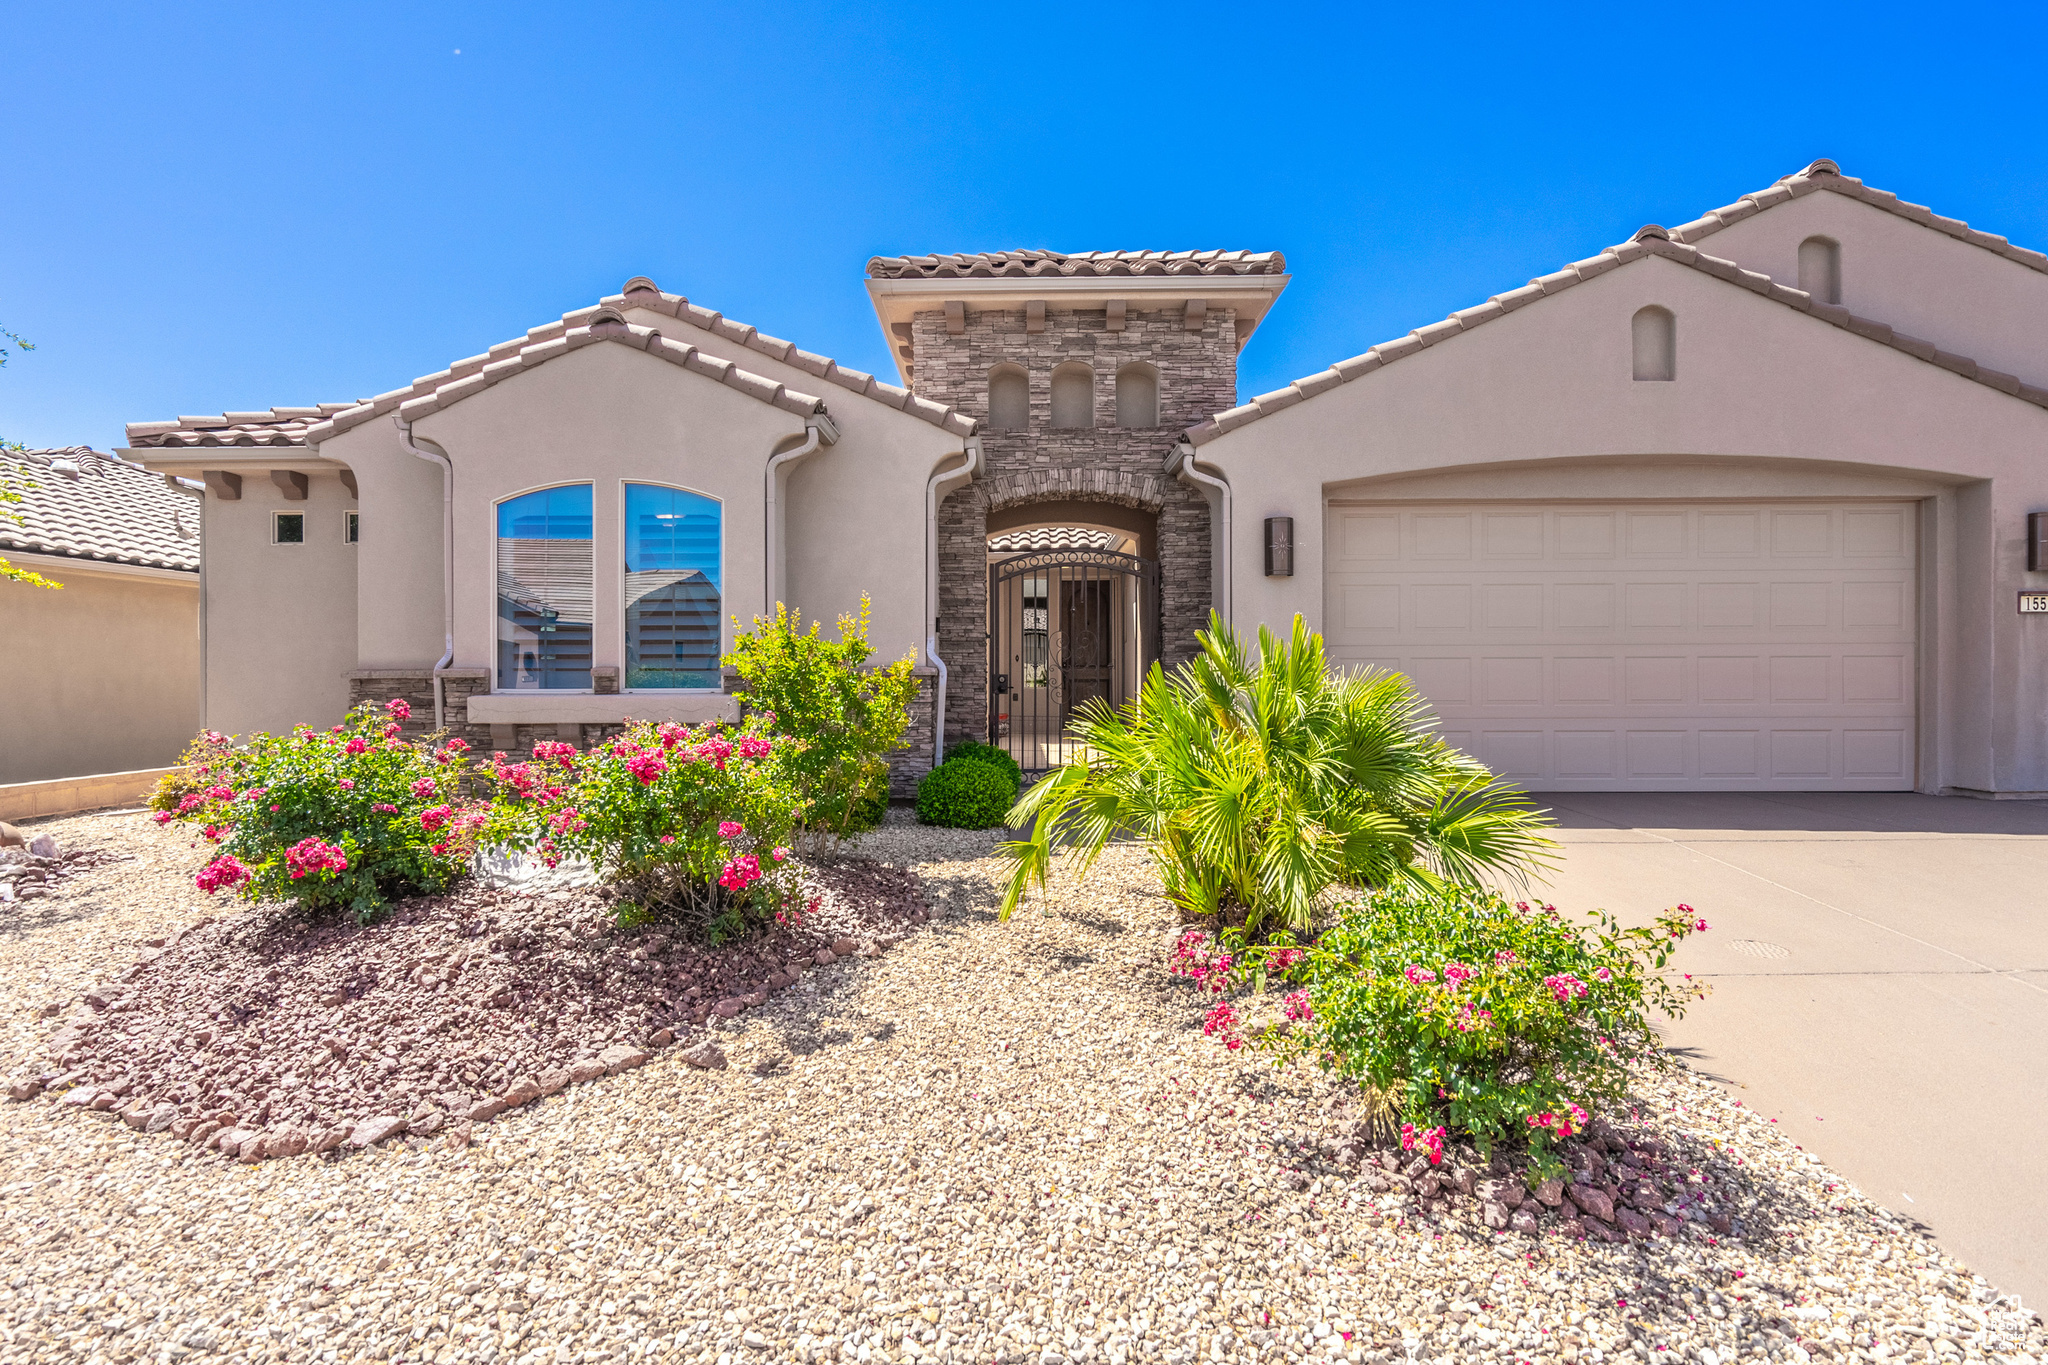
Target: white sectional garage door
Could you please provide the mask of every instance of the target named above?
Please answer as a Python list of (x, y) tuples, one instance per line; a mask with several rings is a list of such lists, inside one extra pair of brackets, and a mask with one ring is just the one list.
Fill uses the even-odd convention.
[(1326, 636), (1336, 659), (1405, 671), (1438, 708), (1446, 737), (1503, 774), (1538, 790), (1908, 790), (1915, 778), (1916, 506), (1905, 502), (1332, 503), (1327, 512)]

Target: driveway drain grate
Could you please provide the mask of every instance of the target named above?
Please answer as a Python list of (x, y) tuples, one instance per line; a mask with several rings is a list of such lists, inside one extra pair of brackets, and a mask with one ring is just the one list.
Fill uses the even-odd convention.
[(1733, 951), (1753, 958), (1775, 960), (1789, 957), (1789, 950), (1779, 945), (1761, 941), (1745, 939), (1737, 939), (1729, 942), (1727, 946)]

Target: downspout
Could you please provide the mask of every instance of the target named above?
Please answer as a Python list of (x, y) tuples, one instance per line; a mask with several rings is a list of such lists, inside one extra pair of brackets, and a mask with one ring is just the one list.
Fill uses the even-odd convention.
[(1214, 571), (1213, 590), (1220, 614), (1227, 624), (1232, 620), (1232, 508), (1231, 488), (1226, 480), (1204, 473), (1195, 468), (1193, 446), (1184, 442), (1174, 446), (1167, 462), (1168, 472), (1200, 493), (1210, 505), (1214, 522), (1213, 542), (1220, 544), (1220, 551), (1212, 550)]
[(782, 540), (784, 507), (778, 496), (779, 475), (783, 468), (815, 452), (822, 445), (835, 444), (839, 434), (830, 417), (822, 411), (806, 421), (806, 440), (799, 446), (786, 452), (771, 455), (765, 467), (765, 503), (764, 512), (766, 547), (764, 566), (764, 615), (772, 615), (781, 598), (784, 574)]
[(166, 473), (162, 476), (166, 486), (173, 492), (197, 499), (200, 524), (198, 533), (200, 566), (199, 571), (199, 642), (200, 646), (199, 681), (201, 714), (200, 729), (208, 729), (208, 630), (207, 563), (204, 528), (206, 492), (203, 486), (197, 489), (189, 488), (174, 474)]
[(938, 620), (939, 582), (937, 508), (941, 498), (972, 478), (979, 466), (982, 452), (981, 439), (975, 435), (964, 442), (965, 464), (933, 473), (927, 486), (926, 556), (927, 560), (926, 591), (927, 619), (932, 623), (925, 648), (927, 658), (938, 672), (934, 718), (934, 767), (944, 761), (944, 740), (948, 678), (948, 667), (938, 652)]
[(433, 667), (433, 686), (436, 731), (446, 729), (443, 670), (449, 667), (453, 657), (453, 593), (454, 589), (453, 518), (453, 463), (445, 454), (422, 448), (414, 443), (411, 423), (394, 414), (393, 421), (408, 452), (421, 459), (437, 464), (442, 468), (444, 497), (443, 540), (444, 653)]

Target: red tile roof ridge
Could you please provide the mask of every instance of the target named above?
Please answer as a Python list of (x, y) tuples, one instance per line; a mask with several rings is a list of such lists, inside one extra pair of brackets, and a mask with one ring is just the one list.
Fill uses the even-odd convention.
[(1277, 251), (1217, 250), (1189, 251), (1118, 250), (1063, 253), (1030, 248), (1005, 251), (871, 257), (866, 267), (869, 279), (1033, 277), (1083, 277), (1189, 275), (1276, 275), (1286, 273), (1285, 255)]
[(2014, 245), (2008, 238), (1972, 228), (1964, 221), (1937, 214), (1928, 207), (1903, 201), (1896, 193), (1872, 188), (1857, 178), (1843, 175), (1835, 162), (1822, 157), (1801, 171), (1782, 177), (1770, 187), (1750, 194), (1669, 230), (1672, 240), (1693, 246), (1713, 233), (1766, 209), (1818, 191), (1831, 192), (1863, 202), (1997, 254), (2040, 272), (2048, 273), (2048, 253)]
[(1598, 275), (1652, 255), (1673, 260), (1850, 331), (2040, 407), (2048, 408), (2048, 390), (1950, 353), (1836, 305), (1819, 302), (1809, 294), (1673, 239), (1666, 229), (1651, 224), (1639, 230), (1632, 239), (1546, 275), (1393, 340), (1209, 418), (1187, 429), (1187, 440), (1198, 447), (1243, 426)]

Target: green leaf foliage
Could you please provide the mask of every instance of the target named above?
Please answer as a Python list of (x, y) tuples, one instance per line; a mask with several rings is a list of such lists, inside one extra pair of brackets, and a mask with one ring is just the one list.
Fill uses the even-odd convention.
[(468, 746), (459, 739), (404, 740), (398, 722), (410, 715), (405, 704), (361, 703), (330, 731), (299, 727), (290, 736), (251, 735), (238, 742), (216, 731), (203, 732), (185, 754), (191, 770), (164, 780), (151, 800), (158, 821), (194, 824), (218, 851), (197, 879), (208, 893), (231, 890), (250, 900), (295, 900), (301, 910), (318, 915), (345, 909), (366, 923), (398, 896), (439, 892), (463, 872), (477, 845), (518, 837), (513, 813), (463, 797)]
[[(1180, 973), (1215, 982), (1219, 962), (1232, 982), (1263, 990), (1270, 981), (1294, 985), (1283, 1020), (1269, 1023), (1250, 1039), (1284, 1058), (1305, 1057), (1387, 1099), (1415, 1129), (1441, 1126), (1470, 1135), (1485, 1152), (1503, 1141), (1527, 1140), (1540, 1169), (1553, 1166), (1547, 1151), (1557, 1138), (1583, 1131), (1591, 1116), (1623, 1100), (1631, 1067), (1667, 1064), (1651, 1013), (1679, 1017), (1707, 988), (1664, 972), (1678, 943), (1708, 927), (1689, 906), (1678, 906), (1647, 927), (1625, 927), (1603, 911), (1576, 923), (1551, 906), (1453, 886), (1410, 884), (1348, 901), (1331, 929), (1311, 946), (1237, 944), (1233, 955)], [(1241, 1023), (1228, 1003), (1211, 1013), (1211, 1031), (1229, 1039)]]
[(624, 732), (584, 753), (561, 741), (536, 744), (532, 762), (509, 763), (496, 754), (491, 774), (502, 805), (522, 811), (533, 846), (550, 867), (566, 856), (587, 856), (600, 876), (630, 898), (621, 907), (621, 922), (673, 922), (719, 943), (743, 936), (772, 918), (799, 913), (795, 869), (788, 843), (808, 808), (794, 775), (803, 758), (803, 742), (768, 732), (768, 717), (756, 712), (738, 729), (715, 723), (689, 729), (677, 724), (628, 723)]
[(1490, 875), (1520, 876), (1544, 864), (1554, 847), (1542, 832), (1548, 824), (1520, 793), (1497, 782), (1489, 770), (1439, 737), (1426, 702), (1403, 675), (1380, 672), (1332, 672), (1321, 640), (1298, 615), (1287, 639), (1261, 627), (1254, 656), (1214, 614), (1195, 660), (1169, 670), (1155, 664), (1137, 697), (1115, 709), (1097, 698), (1081, 704), (1071, 729), (1082, 745), (1080, 758), (1046, 775), (1011, 810), (1006, 823), (1033, 826), (1030, 838), (1003, 846), (1015, 864), (1001, 914), (1009, 916), (1031, 884), (1044, 885), (1055, 846), (1068, 848), (1084, 870), (1112, 838), (1134, 836), (1148, 841), (1168, 897), (1189, 916), (1306, 933), (1321, 899), (1333, 887), (1476, 885)]
[(870, 603), (864, 594), (860, 614), (838, 618), (839, 640), (825, 640), (816, 621), (803, 631), (801, 611), (778, 604), (774, 617), (755, 617), (752, 630), (740, 630), (724, 662), (739, 671), (749, 712), (764, 713), (777, 731), (802, 739), (802, 752), (792, 757), (788, 771), (809, 805), (804, 824), (811, 833), (835, 839), (878, 825), (888, 801), (888, 754), (902, 747), (918, 685), (910, 656), (878, 668), (867, 667), (874, 650), (869, 643)]
[(1017, 760), (1004, 749), (969, 739), (953, 745), (946, 754), (947, 761), (968, 761), (984, 763), (1005, 771), (1010, 781), (1013, 801), (1022, 784), (1022, 769)]
[(973, 758), (954, 758), (931, 770), (919, 784), (916, 807), (920, 822), (930, 825), (967, 829), (984, 829), (1001, 825), (1017, 794), (1017, 783), (1001, 767)]

